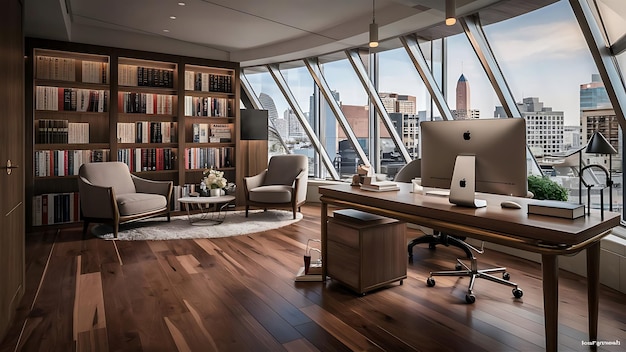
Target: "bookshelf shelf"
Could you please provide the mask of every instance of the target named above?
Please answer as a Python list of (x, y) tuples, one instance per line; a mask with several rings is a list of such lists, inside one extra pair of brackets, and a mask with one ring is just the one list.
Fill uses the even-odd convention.
[[(76, 172), (89, 153), (96, 153), (99, 161), (116, 160), (126, 162), (133, 173), (153, 180), (172, 180), (178, 197), (198, 184), (205, 169), (212, 166), (224, 172), (229, 182), (239, 183), (243, 176), (242, 169), (236, 167), (237, 151), (239, 144), (239, 64), (237, 63), (82, 44), (27, 38), (27, 84), (33, 89), (27, 89), (26, 103), (27, 127), (27, 158), (32, 157), (34, 161), (26, 170), (27, 194), (27, 209), (34, 209), (27, 222), (29, 231), (33, 226), (52, 226), (44, 223), (34, 207), (39, 205), (40, 198), (62, 194), (78, 193)], [(193, 124), (207, 124), (209, 137), (211, 124), (224, 142), (193, 143)], [(96, 111), (73, 111), (72, 95), (88, 97), (91, 105), (96, 96), (96, 91), (100, 104), (95, 107)], [(195, 114), (186, 114), (185, 101), (206, 103), (207, 110), (197, 109)], [(67, 217), (59, 217), (51, 225), (68, 226)], [(83, 128), (80, 138), (70, 132)], [(192, 77), (189, 72), (195, 72), (191, 83), (185, 78)], [(73, 214), (69, 223), (79, 221)], [(203, 168), (188, 169), (201, 164)], [(223, 124), (221, 131), (214, 128)]]
[(38, 151), (43, 150), (93, 150), (110, 149), (110, 144), (106, 143), (79, 144), (49, 144), (39, 143), (34, 146), (34, 150)]

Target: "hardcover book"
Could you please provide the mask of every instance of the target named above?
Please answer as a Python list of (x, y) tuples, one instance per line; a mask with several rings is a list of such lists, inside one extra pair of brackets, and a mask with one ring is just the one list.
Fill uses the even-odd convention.
[(559, 201), (542, 200), (528, 204), (528, 214), (542, 215), (572, 219), (584, 216), (585, 212), (585, 206), (581, 204), (577, 204)]

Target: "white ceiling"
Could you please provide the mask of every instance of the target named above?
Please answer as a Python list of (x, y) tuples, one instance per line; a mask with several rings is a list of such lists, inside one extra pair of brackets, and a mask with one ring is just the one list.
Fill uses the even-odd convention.
[[(158, 52), (240, 62), (244, 66), (292, 60), (367, 45), (369, 24), (372, 20), (372, 2), (368, 0), (183, 0), (186, 6), (178, 6), (178, 0), (27, 0), (25, 4), (25, 32), (26, 36)], [(414, 32), (420, 29), (441, 25), (444, 15), (443, 6), (444, 0), (375, 0), (375, 18), (380, 27), (380, 38), (384, 39)], [(536, 7), (554, 0), (457, 0), (457, 15), (473, 13), (497, 3), (519, 3), (526, 8), (530, 2)]]

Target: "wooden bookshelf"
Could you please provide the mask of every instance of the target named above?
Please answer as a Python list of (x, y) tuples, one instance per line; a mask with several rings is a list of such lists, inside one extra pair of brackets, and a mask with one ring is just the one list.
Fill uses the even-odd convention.
[[(41, 198), (78, 192), (76, 176), (79, 167), (89, 152), (98, 152), (98, 161), (116, 160), (126, 162), (133, 173), (148, 179), (173, 181), (175, 187), (199, 183), (205, 169), (211, 167), (224, 171), (229, 182), (239, 183), (242, 171), (237, 168), (239, 137), (239, 64), (237, 63), (123, 49), (27, 38), (27, 86), (26, 100), (27, 160), (32, 158), (33, 162), (26, 172), (27, 229), (42, 222), (33, 216), (33, 208), (41, 206)], [(230, 139), (224, 129), (219, 130), (221, 139), (208, 139), (202, 143), (194, 142), (193, 127), (200, 124), (207, 124), (206, 134), (211, 134), (210, 126), (228, 126), (231, 132)], [(191, 155), (202, 158), (202, 162), (188, 163)], [(52, 222), (52, 225), (76, 221), (75, 216), (69, 221)], [(197, 109), (189, 106), (195, 102)]]

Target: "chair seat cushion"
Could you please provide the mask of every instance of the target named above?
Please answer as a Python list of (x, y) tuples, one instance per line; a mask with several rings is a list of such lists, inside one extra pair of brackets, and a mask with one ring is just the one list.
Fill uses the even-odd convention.
[(287, 203), (291, 202), (292, 193), (293, 189), (291, 186), (277, 185), (270, 185), (268, 186), (263, 186), (252, 189), (249, 192), (249, 198), (251, 201), (265, 203)]
[(128, 193), (124, 194), (118, 195), (116, 200), (118, 205), (120, 216), (128, 216), (152, 212), (164, 209), (167, 205), (167, 200), (163, 195), (140, 193)]

